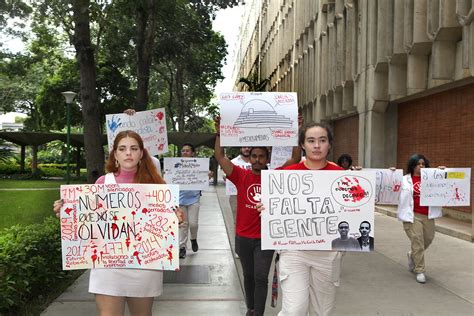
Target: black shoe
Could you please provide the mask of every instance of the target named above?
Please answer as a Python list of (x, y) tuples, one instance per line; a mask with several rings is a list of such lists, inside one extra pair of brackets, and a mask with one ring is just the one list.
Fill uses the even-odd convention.
[(179, 251), (179, 257), (180, 259), (184, 259), (186, 256), (186, 249), (185, 247), (181, 247)]
[(194, 239), (191, 239), (192, 248), (193, 252), (197, 252), (199, 248), (198, 244), (196, 239), (192, 240)]
[(247, 316), (254, 316), (255, 315), (255, 311), (252, 309), (248, 309), (246, 315)]

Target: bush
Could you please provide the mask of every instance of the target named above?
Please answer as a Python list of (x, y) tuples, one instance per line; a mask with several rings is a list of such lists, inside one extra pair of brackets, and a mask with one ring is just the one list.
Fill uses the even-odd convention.
[[(20, 165), (12, 163), (0, 163), (0, 174), (7, 175), (20, 174)], [(29, 167), (25, 167), (25, 173), (31, 173), (31, 168)]]
[(56, 218), (49, 217), (41, 224), (22, 226), (17, 225), (0, 232), (0, 298), (0, 315), (11, 315), (20, 314), (28, 302), (39, 297), (45, 297), (70, 278), (78, 274), (73, 271), (62, 271), (61, 247), (60, 226)]

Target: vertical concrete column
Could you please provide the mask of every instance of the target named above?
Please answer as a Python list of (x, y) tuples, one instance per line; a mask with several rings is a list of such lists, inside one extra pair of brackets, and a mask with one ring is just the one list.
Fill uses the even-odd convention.
[[(472, 76), (473, 74), (474, 76), (474, 47), (473, 49), (474, 43), (474, 23), (470, 23), (470, 25), (466, 27), (470, 28), (469, 29), (469, 37), (466, 39), (468, 39), (469, 47), (470, 47), (468, 56), (469, 60), (469, 68)], [(473, 204), (474, 206), (474, 203), (472, 203)]]
[(372, 168), (376, 167), (381, 168), (387, 167), (385, 165), (384, 153), (385, 143), (385, 112), (372, 111), (368, 111), (366, 117), (365, 125), (366, 133), (366, 142), (364, 167), (368, 168)]
[(356, 29), (355, 18), (355, 12), (354, 8), (352, 4), (346, 6), (345, 31), (345, 36), (344, 38), (345, 42), (344, 47), (345, 45), (345, 55), (343, 81), (348, 81), (348, 80), (352, 81), (354, 76), (353, 71), (353, 60), (354, 60), (353, 56), (354, 52), (353, 52), (356, 47), (354, 43), (355, 36), (354, 34)]
[(341, 86), (337, 86), (334, 91), (333, 98), (333, 117), (335, 117), (339, 116), (343, 114), (342, 106), (343, 92), (343, 87)]
[(412, 45), (413, 41), (414, 16), (414, 0), (405, 0), (404, 7), (404, 35), (403, 33), (404, 39), (404, 43), (405, 47), (408, 47)]
[(412, 42), (408, 43), (409, 47), (407, 47), (409, 53), (416, 54), (428, 55), (430, 53), (431, 49), (432, 42), (428, 36), (427, 22), (428, 16), (428, 7), (427, 0), (417, 0), (413, 2), (412, 11), (413, 9), (412, 35)]
[(376, 64), (383, 63), (387, 63), (387, 25), (387, 19), (389, 0), (378, 0), (377, 13), (377, 35), (376, 46), (377, 44), (376, 53), (377, 53), (376, 60)]
[[(335, 81), (337, 86), (342, 85), (344, 78), (345, 54), (345, 45), (346, 41), (345, 34), (345, 22), (344, 17), (342, 13), (336, 13), (336, 76)], [(335, 4), (342, 2), (340, 1)]]
[(345, 113), (349, 113), (355, 111), (356, 109), (354, 105), (354, 92), (353, 81), (346, 81), (344, 84), (343, 88), (342, 99), (342, 109)]
[(321, 94), (326, 93), (324, 92), (328, 90), (328, 59), (328, 37), (326, 33), (322, 33), (321, 44), (322, 44), (321, 51), (321, 60), (320, 64), (321, 68), (320, 74), (321, 72)]
[[(315, 97), (321, 94), (322, 89), (321, 84), (321, 70), (322, 66), (321, 64), (322, 48), (321, 50), (322, 45), (322, 41), (321, 37), (317, 37), (316, 41), (315, 42), (315, 52), (314, 56), (315, 68), (315, 80), (314, 85), (315, 89), (314, 93)], [(315, 34), (319, 34), (316, 31)]]
[(456, 56), (456, 42), (460, 40), (462, 36), (462, 29), (456, 15), (456, 1), (440, 0), (428, 1), (428, 37), (434, 41), (432, 48), (432, 54), (430, 64), (431, 80), (452, 80), (455, 73), (455, 63), (446, 63), (445, 60), (453, 60)]
[(326, 96), (326, 117), (327, 119), (331, 119), (333, 115), (334, 111), (333, 113), (333, 90), (328, 90)]
[(377, 30), (378, 22), (377, 9), (378, 5), (378, 1), (369, 1), (367, 4), (367, 9), (366, 13), (367, 17), (367, 65), (375, 65), (377, 58), (377, 36), (378, 28)]
[(403, 34), (404, 36), (404, 2), (400, 0), (396, 0), (394, 3), (393, 12), (393, 28), (395, 31), (393, 32), (392, 53), (388, 58), (389, 62), (388, 73), (388, 91), (391, 100), (406, 96), (406, 83), (407, 77), (406, 68), (407, 56), (405, 51)]
[[(456, 55), (456, 42), (452, 41), (442, 41), (434, 40), (432, 47), (432, 55), (430, 67), (431, 67), (431, 71), (432, 79), (452, 80), (454, 76), (455, 66), (454, 62)], [(445, 62), (450, 61), (452, 62)]]
[(317, 115), (316, 116), (316, 122), (321, 122), (322, 120), (326, 120), (326, 95), (320, 95), (318, 100), (319, 102), (319, 106), (317, 107), (318, 111)]
[(409, 95), (417, 93), (427, 89), (428, 67), (428, 63), (429, 59), (428, 56), (419, 54), (409, 54), (407, 61), (407, 94)]

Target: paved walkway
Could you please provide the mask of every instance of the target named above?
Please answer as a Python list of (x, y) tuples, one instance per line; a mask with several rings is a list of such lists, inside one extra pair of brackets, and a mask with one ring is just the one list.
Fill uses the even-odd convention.
[[(343, 262), (341, 285), (337, 293), (335, 315), (474, 315), (474, 243), (438, 233), (426, 256), (427, 272), (427, 283), (423, 285), (416, 282), (406, 266), (406, 254), (409, 244), (401, 225), (396, 219), (381, 213), (375, 213), (376, 251), (370, 254), (354, 253), (346, 253)], [(240, 263), (233, 256), (234, 231), (232, 214), (223, 186), (217, 186), (204, 193), (201, 202), (199, 241), (200, 251), (194, 254), (189, 248), (187, 258), (180, 263), (184, 265), (202, 265), (209, 266), (210, 280), (208, 284), (164, 284), (164, 294), (154, 303), (154, 315), (166, 316), (189, 315), (245, 315), (245, 306), (242, 292)], [(65, 315), (96, 315), (93, 296), (87, 293), (88, 276), (83, 275), (43, 313), (48, 316)], [(266, 315), (277, 315), (278, 309), (267, 306)]]

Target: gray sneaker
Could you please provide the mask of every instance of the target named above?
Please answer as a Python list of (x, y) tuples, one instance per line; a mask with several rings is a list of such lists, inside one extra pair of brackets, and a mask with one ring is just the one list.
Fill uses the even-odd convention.
[(415, 267), (415, 264), (411, 255), (411, 251), (410, 250), (407, 254), (408, 260), (408, 270), (411, 272), (413, 272)]

